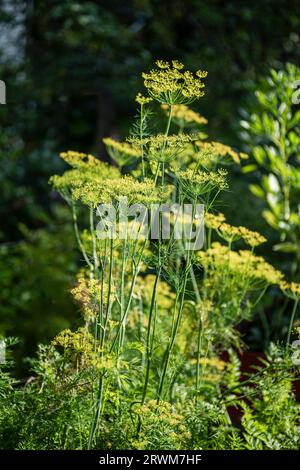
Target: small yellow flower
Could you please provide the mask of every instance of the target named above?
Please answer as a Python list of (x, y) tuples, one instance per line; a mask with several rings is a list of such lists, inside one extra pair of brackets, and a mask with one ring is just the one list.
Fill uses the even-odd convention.
[(151, 97), (146, 97), (144, 96), (140, 93), (138, 93), (135, 99), (136, 102), (142, 106), (143, 106), (151, 102), (152, 101), (153, 101)]
[(206, 227), (216, 230), (220, 227), (222, 223), (224, 223), (226, 219), (225, 218), (224, 214), (220, 213), (216, 214), (208, 213), (208, 211), (205, 215), (205, 223)]
[[(102, 288), (101, 280), (88, 277), (84, 270), (81, 270), (77, 276), (77, 282), (75, 287), (71, 291), (72, 294), (75, 300), (80, 303), (83, 309), (83, 314), (86, 321), (90, 320), (94, 320), (99, 313), (99, 307), (101, 300), (105, 304), (108, 300), (108, 287), (106, 282)], [(111, 285), (111, 298), (114, 298), (115, 294), (115, 287)]]
[(162, 69), (166, 69), (169, 68), (169, 63), (162, 60), (158, 60), (157, 59), (156, 64), (158, 67), (158, 68)]
[(283, 291), (285, 295), (296, 300), (299, 299), (300, 299), (300, 283), (292, 282), (289, 283), (285, 281), (284, 281), (280, 283), (280, 287), (282, 291)]
[(184, 64), (183, 64), (180, 62), (176, 60), (172, 60), (172, 64), (175, 69), (180, 70), (184, 68)]
[(56, 336), (52, 342), (53, 345), (57, 345), (61, 346), (66, 349), (73, 350), (78, 353), (82, 353), (88, 355), (93, 351), (93, 336), (84, 328), (79, 328), (76, 332), (72, 332), (69, 328), (62, 331)]

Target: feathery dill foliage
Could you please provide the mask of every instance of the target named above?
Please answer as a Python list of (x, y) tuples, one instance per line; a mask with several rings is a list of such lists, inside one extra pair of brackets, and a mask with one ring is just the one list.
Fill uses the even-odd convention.
[[(299, 409), (291, 389), (297, 367), (291, 362), (290, 345), (294, 318), (300, 295), (299, 284), (285, 282), (280, 272), (255, 253), (256, 247), (266, 241), (263, 236), (246, 228), (229, 225), (223, 214), (215, 212), (214, 203), (229, 186), (229, 164), (237, 165), (247, 156), (221, 143), (208, 140), (202, 129), (206, 119), (186, 106), (202, 97), (206, 72), (186, 72), (182, 63), (157, 61), (157, 69), (142, 74), (148, 96), (136, 95), (138, 110), (132, 132), (124, 143), (109, 137), (103, 140), (116, 166), (111, 166), (92, 156), (72, 151), (62, 153), (61, 157), (72, 168), (51, 178), (52, 187), (63, 196), (72, 209), (75, 234), (81, 254), (82, 265), (71, 293), (81, 312), (82, 326), (75, 331), (65, 330), (59, 333), (50, 346), (40, 346), (37, 359), (31, 361), (35, 379), (14, 391), (13, 382), (5, 369), (0, 374), (0, 390), (4, 397), (0, 419), (3, 432), (2, 446), (20, 449), (262, 449), (298, 448), (300, 444), (299, 429)], [(98, 237), (96, 208), (101, 203), (111, 203), (116, 210), (125, 196), (130, 204), (189, 203), (195, 211), (196, 204), (205, 204), (205, 242), (203, 248), (195, 251), (186, 248), (185, 243), (174, 236), (174, 220), (171, 216), (170, 239), (165, 239), (160, 232), (157, 238)], [(295, 300), (286, 346), (270, 346), (267, 360), (249, 380), (240, 382), (240, 362), (236, 352), (244, 348), (243, 340), (236, 327), (241, 321), (252, 317), (255, 308), (270, 286), (279, 285), (283, 292)], [(154, 101), (166, 121), (164, 129), (154, 133), (149, 126), (149, 118), (155, 122)], [(242, 428), (234, 426), (228, 413), (228, 406), (237, 406), (243, 411)], [(121, 227), (128, 235), (135, 224), (142, 226), (132, 215), (129, 224)], [(219, 357), (225, 350), (230, 353), (226, 362)], [(107, 233), (113, 231), (108, 222)]]

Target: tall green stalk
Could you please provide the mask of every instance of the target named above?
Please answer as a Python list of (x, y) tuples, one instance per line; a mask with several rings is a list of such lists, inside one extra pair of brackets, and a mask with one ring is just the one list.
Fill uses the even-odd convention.
[[(171, 354), (174, 344), (178, 331), (182, 315), (183, 307), (185, 296), (186, 287), (189, 271), (190, 255), (188, 251), (187, 263), (182, 288), (179, 294), (177, 294), (174, 308), (175, 318), (175, 322), (171, 335), (170, 339), (169, 344), (166, 351), (163, 364), (163, 368), (159, 384), (158, 391), (158, 396), (157, 401), (158, 405), (162, 397), (163, 389), (170, 358)], [(176, 309), (179, 297), (180, 297), (180, 302), (177, 317), (176, 314)]]
[(295, 298), (292, 313), (290, 320), (288, 331), (287, 339), (286, 344), (286, 351), (288, 348), (290, 343), (292, 331), (293, 326), (296, 312), (297, 311), (297, 307), (299, 302), (299, 298)]
[(145, 379), (142, 397), (142, 404), (144, 404), (146, 398), (149, 381), (150, 370), (152, 358), (153, 346), (154, 332), (152, 332), (152, 338), (151, 336), (152, 322), (153, 316), (156, 312), (155, 304), (156, 294), (157, 287), (161, 271), (160, 267), (156, 275), (154, 284), (152, 292), (151, 304), (150, 306), (148, 326), (147, 330), (146, 349), (146, 366)]

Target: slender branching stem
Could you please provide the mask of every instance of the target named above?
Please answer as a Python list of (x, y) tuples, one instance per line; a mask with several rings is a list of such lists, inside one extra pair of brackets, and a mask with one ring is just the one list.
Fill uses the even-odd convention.
[(294, 303), (292, 312), (289, 325), (287, 337), (286, 345), (286, 349), (287, 351), (290, 343), (292, 331), (293, 326), (296, 313), (299, 301), (299, 297), (294, 300)]

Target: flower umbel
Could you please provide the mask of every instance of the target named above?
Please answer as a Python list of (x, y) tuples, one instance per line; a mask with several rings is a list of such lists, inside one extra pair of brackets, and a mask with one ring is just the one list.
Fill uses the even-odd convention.
[(194, 74), (189, 71), (183, 71), (184, 66), (180, 62), (173, 60), (172, 63), (160, 61), (156, 62), (158, 69), (151, 70), (149, 73), (143, 73), (142, 76), (144, 79), (144, 84), (152, 98), (163, 104), (173, 105), (176, 104), (188, 104), (200, 98), (204, 95), (203, 89), (205, 85), (202, 80), (207, 76), (207, 72), (199, 70)]
[(195, 171), (191, 169), (186, 170), (177, 172), (176, 175), (183, 190), (187, 194), (194, 198), (203, 195), (212, 191), (216, 189), (221, 190), (227, 189), (228, 185), (226, 181), (227, 171), (223, 169), (220, 169), (215, 172), (199, 171)]
[(280, 283), (280, 287), (281, 289), (287, 297), (289, 297), (295, 300), (300, 300), (300, 283), (293, 282), (289, 283), (285, 281), (284, 281)]
[(170, 135), (166, 138), (165, 134), (158, 134), (152, 136), (146, 137), (142, 139), (132, 138), (127, 140), (134, 145), (140, 144), (144, 146), (146, 156), (149, 160), (153, 160), (162, 163), (168, 163), (175, 159), (185, 148), (186, 144), (190, 142), (194, 139), (194, 135), (186, 134)]
[[(187, 106), (183, 104), (179, 104), (177, 105), (173, 105), (172, 110), (172, 118), (175, 123), (182, 127), (185, 125), (189, 125), (193, 124), (204, 125), (208, 123), (207, 119), (196, 112), (192, 110)], [(162, 104), (161, 107), (164, 112), (169, 113), (169, 105), (165, 104)]]

